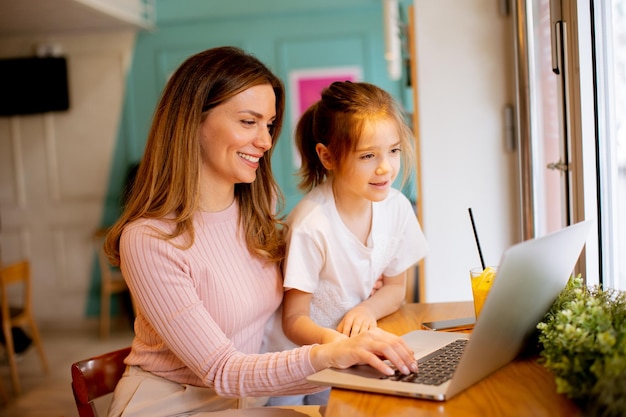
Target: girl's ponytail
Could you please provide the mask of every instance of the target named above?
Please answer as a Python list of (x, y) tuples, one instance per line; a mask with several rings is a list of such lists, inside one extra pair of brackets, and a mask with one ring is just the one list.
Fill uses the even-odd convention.
[(308, 191), (325, 180), (326, 170), (319, 159), (316, 149), (316, 145), (321, 142), (318, 136), (319, 127), (316, 122), (316, 113), (319, 106), (319, 102), (307, 109), (302, 115), (297, 125), (295, 134), (296, 144), (302, 160), (298, 174), (301, 178), (298, 187), (304, 191)]

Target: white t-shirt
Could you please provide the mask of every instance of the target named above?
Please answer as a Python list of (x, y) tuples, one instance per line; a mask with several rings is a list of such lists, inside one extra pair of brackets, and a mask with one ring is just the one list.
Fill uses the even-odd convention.
[[(288, 216), (287, 253), (284, 269), (284, 286), (313, 294), (310, 310), (312, 320), (324, 327), (335, 328), (346, 313), (361, 302), (368, 298), (375, 282), (381, 275), (392, 276), (400, 274), (416, 263), (426, 255), (428, 246), (410, 201), (398, 190), (392, 189), (385, 200), (372, 203), (372, 226), (365, 246), (343, 223), (336, 208), (330, 180), (314, 189), (304, 197)], [(282, 332), (280, 311), (278, 311), (273, 321), (268, 324), (266, 338), (267, 350), (280, 350), (295, 346), (284, 337), (276, 336)]]

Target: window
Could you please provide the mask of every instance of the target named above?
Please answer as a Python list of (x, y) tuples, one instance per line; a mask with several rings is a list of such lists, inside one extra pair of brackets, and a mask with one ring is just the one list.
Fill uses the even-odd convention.
[(582, 273), (589, 285), (596, 284), (626, 290), (626, 257), (621, 256), (626, 250), (626, 0), (592, 0), (588, 2), (557, 0), (524, 0), (517, 9), (518, 49), (520, 84), (518, 94), (521, 165), (523, 215), (525, 238), (532, 238), (584, 219), (595, 220), (598, 226), (588, 240), (585, 251), (577, 270)]
[(626, 257), (620, 255), (626, 248), (626, 181), (626, 0), (596, 0), (593, 5), (593, 21), (594, 45), (596, 53), (595, 63), (597, 115), (598, 122), (597, 139), (599, 190), (599, 211), (601, 222), (601, 268), (604, 286), (626, 290)]
[(553, 43), (551, 25), (550, 0), (532, 0), (527, 5), (529, 14), (528, 23), (529, 40), (528, 45), (529, 50), (530, 120), (530, 141), (532, 173), (528, 180), (532, 181), (533, 238), (558, 230), (567, 225), (567, 214), (569, 207), (566, 177), (567, 173), (562, 170), (567, 156), (566, 146), (563, 141), (564, 130), (561, 123), (562, 73), (558, 75), (552, 70), (556, 64), (553, 60)]

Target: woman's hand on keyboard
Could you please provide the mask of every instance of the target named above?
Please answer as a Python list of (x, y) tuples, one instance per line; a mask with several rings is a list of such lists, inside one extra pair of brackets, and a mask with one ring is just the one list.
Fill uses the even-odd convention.
[(358, 364), (368, 364), (384, 374), (391, 375), (395, 372), (384, 360), (386, 359), (394, 365), (402, 374), (408, 374), (412, 372), (417, 372), (417, 364), (413, 352), (408, 346), (403, 339), (379, 328), (376, 328), (347, 339), (314, 346), (311, 352), (311, 362), (317, 371), (330, 367), (345, 369)]

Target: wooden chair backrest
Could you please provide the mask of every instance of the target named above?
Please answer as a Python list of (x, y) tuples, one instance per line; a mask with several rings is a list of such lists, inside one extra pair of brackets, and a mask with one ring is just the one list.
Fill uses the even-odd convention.
[[(30, 261), (23, 260), (9, 265), (4, 265), (0, 270), (0, 304), (2, 308), (2, 316), (7, 319), (13, 316), (18, 312), (22, 314), (27, 313), (31, 313), (32, 306), (31, 301), (31, 282)], [(18, 285), (22, 285), (21, 291), (22, 295), (22, 299), (15, 305), (15, 299), (9, 300), (9, 288)], [(11, 308), (16, 309), (16, 312), (10, 312)]]
[(98, 416), (94, 401), (99, 398), (113, 392), (118, 382), (121, 378), (126, 368), (123, 360), (130, 354), (130, 346), (122, 349), (80, 361), (71, 365), (72, 387), (79, 417), (96, 417)]

